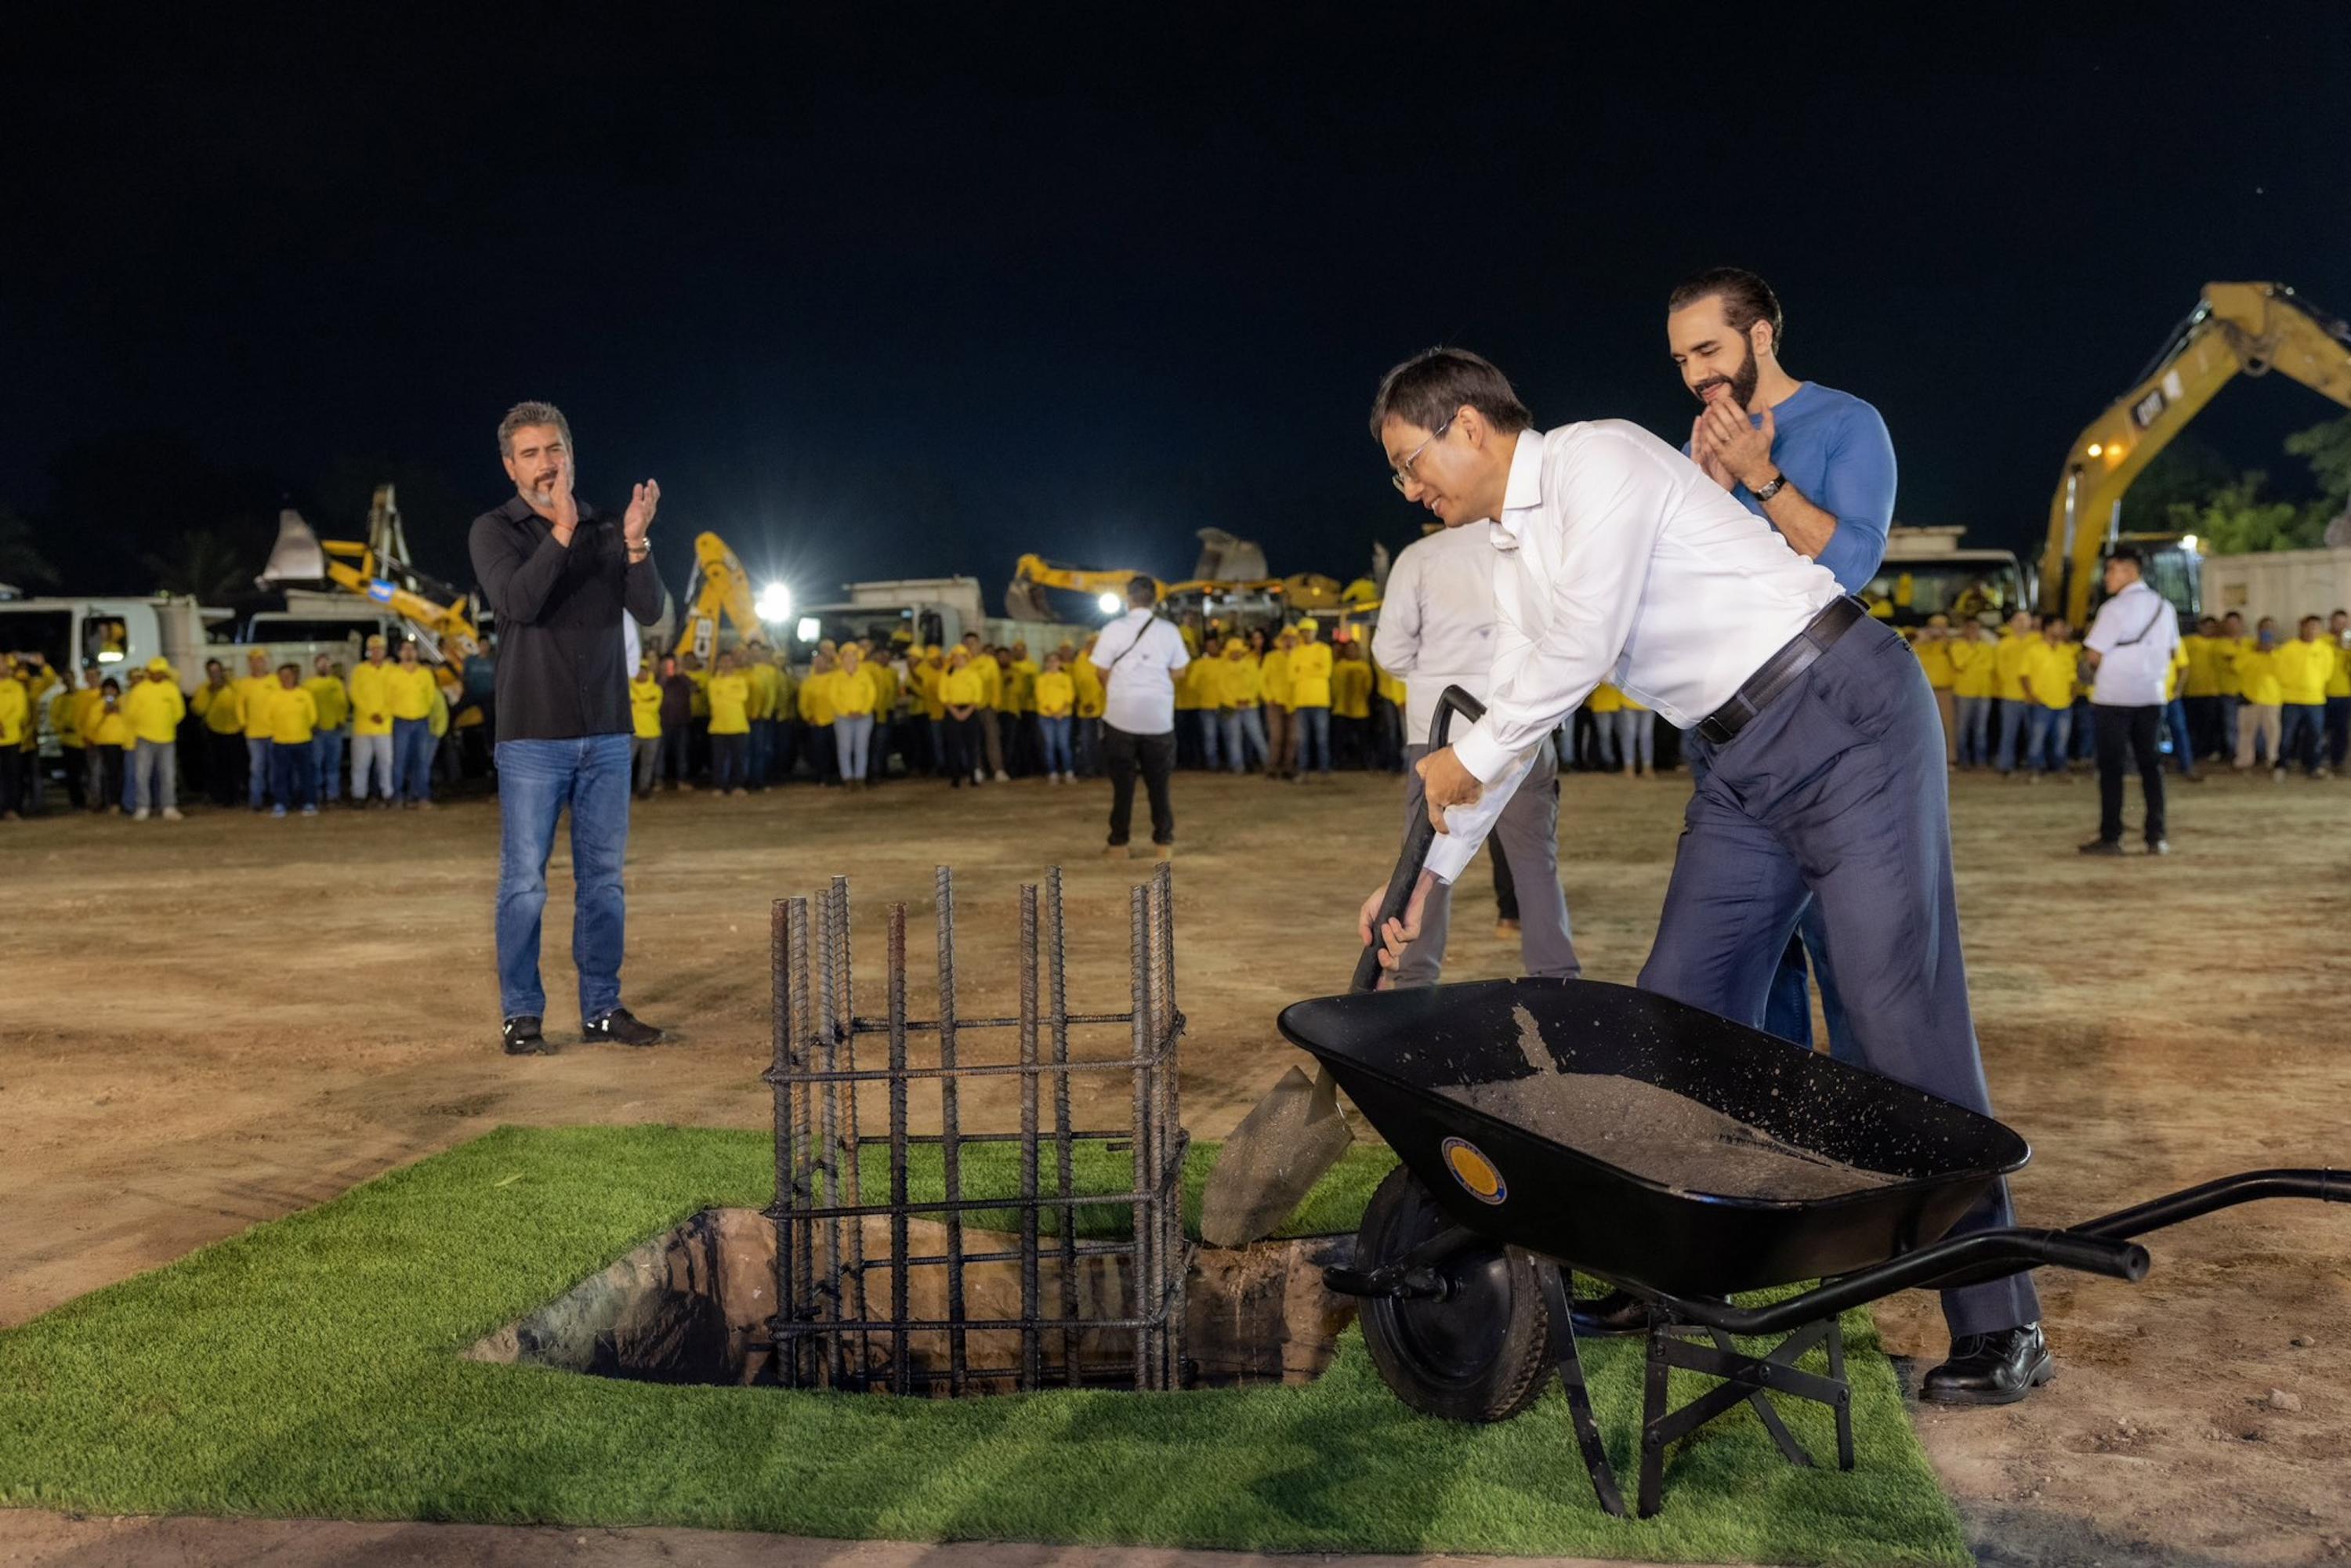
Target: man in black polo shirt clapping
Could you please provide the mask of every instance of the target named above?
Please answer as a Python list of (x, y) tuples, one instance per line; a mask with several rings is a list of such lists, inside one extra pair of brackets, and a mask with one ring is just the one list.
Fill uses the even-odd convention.
[(619, 525), (574, 499), (574, 457), (569, 423), (552, 404), (527, 401), (511, 409), (497, 427), (502, 461), (518, 494), (473, 522), (469, 543), (474, 570), (497, 621), (496, 763), (502, 811), (502, 854), (495, 925), (505, 1049), (510, 1054), (550, 1054), (540, 1027), (546, 1005), (538, 965), (546, 869), (559, 817), (569, 805), (576, 893), (573, 944), (585, 1039), (646, 1047), (663, 1037), (619, 1005), (625, 914), (622, 873), (630, 810), (632, 733), (622, 613), (651, 626), (661, 615), (664, 594), (647, 541), (660, 491), (652, 480), (638, 486)]

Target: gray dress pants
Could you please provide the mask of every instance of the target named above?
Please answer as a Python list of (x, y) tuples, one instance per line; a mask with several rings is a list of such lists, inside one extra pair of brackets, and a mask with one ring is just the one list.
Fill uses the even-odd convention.
[[(1581, 969), (1573, 946), (1569, 915), (1557, 870), (1557, 772), (1554, 750), (1548, 742), (1540, 747), (1527, 776), (1504, 807), (1486, 843), (1487, 852), (1501, 854), (1509, 865), (1520, 904), (1521, 961), (1529, 977), (1573, 977)], [(1397, 986), (1433, 986), (1438, 977), (1449, 927), (1449, 886), (1434, 885), (1424, 906), (1420, 936), (1406, 950), (1395, 978)], [(1426, 811), (1425, 789), (1416, 764), (1428, 752), (1425, 744), (1406, 747), (1405, 819), (1407, 826)]]
[[(1761, 1030), (1769, 989), (1809, 892), (1836, 957), (1837, 988), (1865, 1068), (1985, 1114), (1992, 1113), (1971, 1019), (1956, 905), (1942, 727), (1929, 685), (1899, 634), (1876, 620), (1859, 621), (1729, 742), (1717, 747), (1692, 732), (1688, 741), (1705, 770), (1689, 805), (1654, 947), (1639, 985)], [(2039, 1319), (2039, 1301), (2029, 1272), (1941, 1293), (1952, 1335), (1994, 1333)], [(1997, 1184), (1952, 1229), (1956, 1235), (2012, 1223), (2006, 1183)]]

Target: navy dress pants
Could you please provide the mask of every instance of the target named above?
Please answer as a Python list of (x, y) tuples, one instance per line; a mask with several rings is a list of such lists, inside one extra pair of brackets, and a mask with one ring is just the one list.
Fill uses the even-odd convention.
[[(1835, 957), (1835, 988), (1866, 1068), (1985, 1114), (1992, 1113), (1971, 1019), (1956, 907), (1943, 734), (1928, 681), (1897, 632), (1871, 619), (1855, 623), (1725, 746), (1689, 734), (1705, 772), (1689, 805), (1655, 944), (1639, 985), (1761, 1030), (1772, 981), (1809, 896)], [(2039, 1301), (2029, 1272), (1941, 1293), (1952, 1336), (1997, 1332), (2039, 1319)], [(2012, 1223), (2006, 1183), (1997, 1184), (1952, 1229), (1956, 1235)]]

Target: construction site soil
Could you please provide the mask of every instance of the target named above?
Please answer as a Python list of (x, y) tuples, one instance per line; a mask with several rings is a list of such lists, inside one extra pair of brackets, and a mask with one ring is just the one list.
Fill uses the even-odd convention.
[[(204, 810), (179, 825), (75, 818), (0, 825), (0, 948), (10, 956), (0, 1043), (0, 1325), (37, 1312), (504, 1124), (671, 1123), (757, 1127), (768, 1114), (769, 899), (853, 878), (860, 952), (878, 956), (886, 902), (905, 899), (925, 963), (935, 865), (956, 869), (963, 1010), (1012, 1013), (1016, 884), (1067, 867), (1072, 1009), (1125, 1006), (1128, 890), (1146, 867), (1101, 858), (1106, 786), (1029, 783), (956, 792), (919, 781), (852, 797), (802, 787), (746, 800), (666, 796), (639, 809), (630, 848), (627, 1003), (673, 1033), (657, 1050), (580, 1046), (569, 962), (571, 882), (559, 848), (545, 931), (554, 1058), (501, 1055), (490, 939), (498, 821), (486, 798), (425, 813), (342, 813), (285, 821)], [(2037, 1150), (2013, 1188), (2026, 1223), (2064, 1223), (2240, 1167), (2351, 1164), (2351, 783), (2221, 779), (2174, 793), (2172, 857), (2084, 860), (2073, 852), (2095, 821), (2095, 787), (1955, 779), (1953, 828), (1975, 1014), (1996, 1106)], [(2059, 1380), (2018, 1407), (1917, 1412), (1920, 1433), (1987, 1563), (2289, 1563), (2351, 1556), (2351, 1208), (2269, 1203), (2152, 1236), (2155, 1272), (2137, 1288), (2050, 1271), (2041, 1281)], [(1284, 1003), (1342, 989), (1355, 956), (1353, 911), (1388, 871), (1397, 831), (1397, 780), (1356, 775), (1322, 786), (1180, 776), (1176, 884), (1185, 1121), (1197, 1136), (1218, 1136), (1293, 1060), (1272, 1024)], [(1654, 933), (1687, 783), (1572, 777), (1562, 787), (1562, 862), (1586, 974), (1629, 983)], [(353, 1561), (384, 1526), (225, 1524), (124, 1534), (45, 1515), (0, 1513), (0, 1540), (26, 1562), (106, 1561), (138, 1539), (188, 1563)], [(1468, 877), (1448, 978), (1515, 973), (1516, 947), (1494, 936), (1481, 865)], [(1914, 1291), (1876, 1310), (1911, 1381), (1946, 1345), (1935, 1301)], [(555, 1561), (529, 1544), (569, 1535), (517, 1531), (478, 1545), (481, 1561)]]

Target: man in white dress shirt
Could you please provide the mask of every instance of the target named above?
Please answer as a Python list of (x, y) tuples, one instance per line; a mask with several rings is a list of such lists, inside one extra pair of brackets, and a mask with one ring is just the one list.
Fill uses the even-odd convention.
[[(1406, 821), (1426, 810), (1417, 763), (1426, 755), (1439, 697), (1447, 685), (1458, 685), (1482, 702), (1489, 694), (1497, 635), (1493, 609), (1497, 553), (1476, 530), (1439, 529), (1409, 545), (1395, 560), (1387, 580), (1372, 651), (1381, 668), (1406, 681)], [(1558, 791), (1555, 752), (1547, 746), (1538, 747), (1528, 775), (1499, 814), (1488, 850), (1504, 866), (1518, 893), (1521, 959), (1527, 976), (1570, 978), (1579, 973), (1557, 862)], [(1449, 888), (1432, 886), (1422, 914), (1419, 937), (1407, 949), (1395, 979), (1399, 986), (1434, 985), (1438, 978), (1449, 926)]]
[(2101, 855), (2122, 855), (2125, 753), (2135, 755), (2143, 787), (2145, 840), (2148, 854), (2168, 854), (2165, 789), (2158, 744), (2168, 677), (2179, 640), (2176, 613), (2169, 602), (2142, 580), (2142, 557), (2135, 546), (2119, 546), (2105, 567), (2105, 584), (2110, 596), (2097, 612), (2085, 643), (2086, 659), (2095, 674), (2092, 693), (2101, 803), (2099, 837), (2080, 846), (2081, 853)]
[[(1370, 422), (1404, 493), (1454, 528), (1479, 526), (1496, 552), (1497, 647), (1486, 718), (1418, 766), (1439, 837), (1415, 901), (1465, 866), (1546, 737), (1602, 682), (1610, 682), (1683, 730), (1708, 772), (1692, 798), (1655, 942), (1639, 985), (1760, 1030), (1771, 979), (1809, 893), (1827, 928), (1855, 1040), (1870, 1070), (1988, 1114), (1991, 1110), (1971, 1021), (1957, 917), (1940, 723), (1928, 682), (1904, 642), (1673, 448), (1625, 421), (1594, 421), (1537, 432), (1503, 375), (1477, 355), (1440, 348), (1399, 365), (1383, 382)], [(1951, 1403), (2012, 1403), (2053, 1375), (2029, 1272), (1941, 1293), (1953, 1351), (1923, 1382), (1922, 1396)], [(2011, 1223), (2006, 1185), (1997, 1183), (1956, 1227), (1955, 1235)], [(1418, 908), (1380, 933), (1392, 968), (1418, 930)], [(1363, 936), (1377, 911), (1378, 893), (1364, 904)]]
[(1129, 582), (1126, 614), (1102, 630), (1091, 653), (1092, 661), (1102, 673), (1105, 695), (1102, 754), (1113, 790), (1106, 857), (1128, 859), (1134, 781), (1138, 767), (1144, 779), (1152, 815), (1155, 859), (1172, 860), (1174, 826), (1170, 781), (1176, 756), (1174, 679), (1189, 664), (1189, 654), (1176, 625), (1154, 613), (1158, 587), (1152, 578), (1138, 576)]

